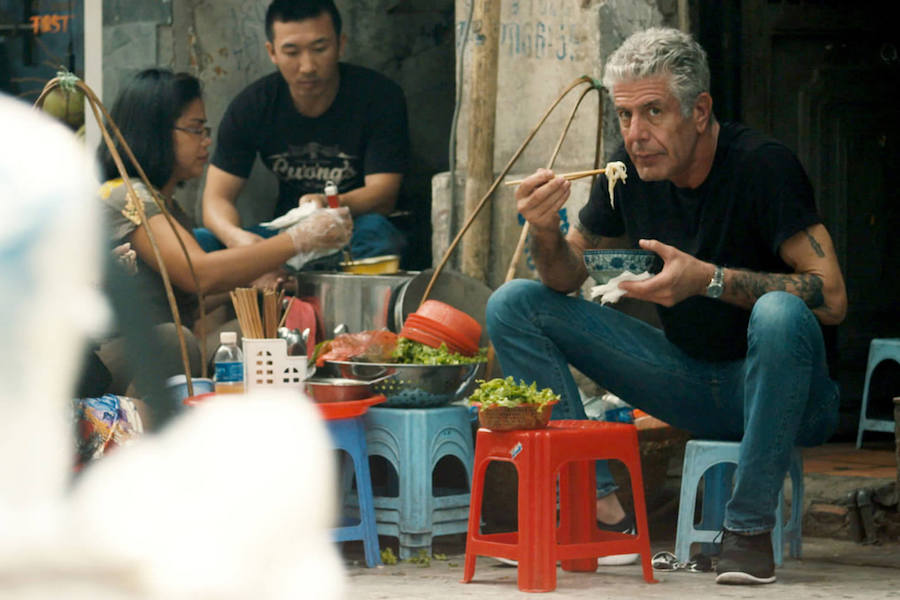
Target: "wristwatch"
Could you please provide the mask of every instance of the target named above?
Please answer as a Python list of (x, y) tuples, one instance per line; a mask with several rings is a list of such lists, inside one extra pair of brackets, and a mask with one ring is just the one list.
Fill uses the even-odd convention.
[(724, 290), (724, 267), (720, 266), (716, 266), (711, 280), (706, 289), (706, 297), (719, 298), (722, 294)]

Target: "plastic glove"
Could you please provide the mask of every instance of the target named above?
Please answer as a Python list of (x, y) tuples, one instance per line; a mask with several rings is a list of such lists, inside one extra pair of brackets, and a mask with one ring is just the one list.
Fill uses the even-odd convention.
[(345, 207), (334, 209), (318, 209), (299, 222), (286, 229), (292, 240), (297, 255), (287, 263), (292, 266), (299, 269), (302, 265), (315, 259), (334, 253), (349, 243), (352, 232), (352, 221), (349, 209)]
[(310, 203), (315, 205), (319, 207), (328, 207), (327, 197), (323, 194), (310, 193), (312, 194), (305, 194), (300, 197), (298, 201), (298, 206)]
[(312, 203), (304, 203), (277, 218), (270, 221), (261, 223), (262, 226), (283, 231), (306, 218), (316, 211), (319, 207)]

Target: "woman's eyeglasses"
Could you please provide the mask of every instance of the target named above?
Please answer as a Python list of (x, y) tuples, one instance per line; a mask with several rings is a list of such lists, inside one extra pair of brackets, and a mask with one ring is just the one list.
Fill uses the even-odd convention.
[(174, 129), (207, 138), (211, 138), (212, 129), (210, 126), (206, 126), (199, 128), (192, 128), (175, 126)]

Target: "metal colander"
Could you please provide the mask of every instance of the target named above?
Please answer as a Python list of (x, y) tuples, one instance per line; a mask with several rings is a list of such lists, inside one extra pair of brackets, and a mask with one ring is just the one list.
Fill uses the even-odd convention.
[(403, 408), (424, 408), (441, 406), (463, 398), (471, 391), (477, 378), (483, 376), (486, 363), (478, 363), (458, 365), (434, 365), (354, 362), (344, 361), (326, 361), (326, 368), (335, 370), (341, 377), (363, 381), (379, 380), (371, 383), (372, 393), (385, 395), (387, 401), (380, 406)]

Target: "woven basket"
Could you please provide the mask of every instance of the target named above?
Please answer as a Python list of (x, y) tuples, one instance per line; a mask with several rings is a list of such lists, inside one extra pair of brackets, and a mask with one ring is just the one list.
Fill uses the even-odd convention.
[(557, 402), (552, 402), (540, 407), (536, 405), (521, 405), (509, 407), (501, 406), (481, 407), (478, 414), (480, 426), (496, 431), (504, 431), (526, 429), (538, 429), (546, 427), (550, 419), (553, 405)]

